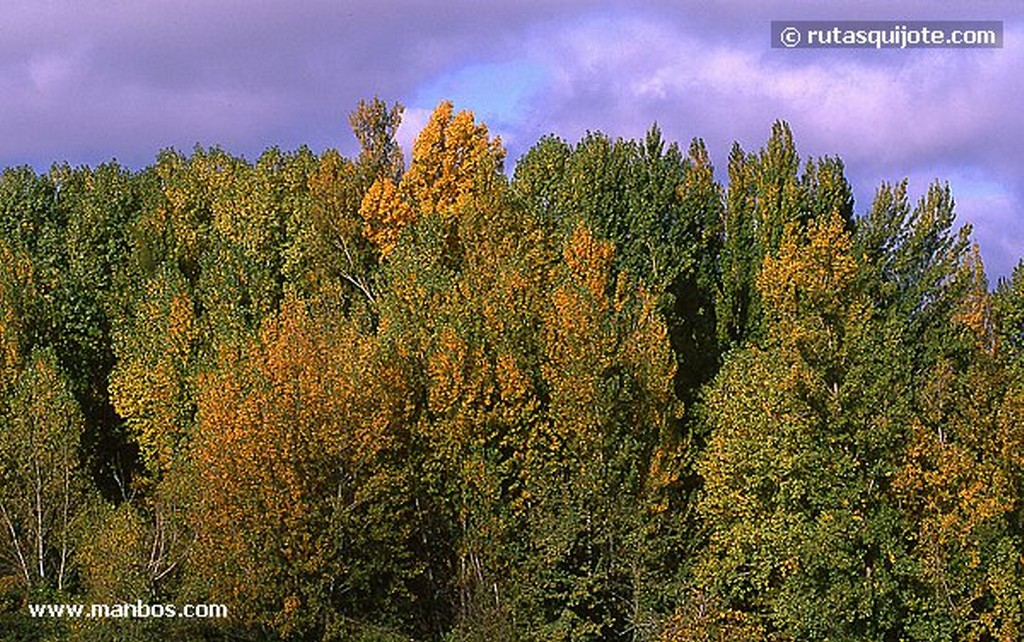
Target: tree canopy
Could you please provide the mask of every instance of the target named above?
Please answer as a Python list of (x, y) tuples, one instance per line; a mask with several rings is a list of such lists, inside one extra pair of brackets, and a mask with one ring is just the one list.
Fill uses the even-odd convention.
[[(575, 142), (544, 136), (506, 172), (503, 143), (474, 114), (442, 101), (414, 142), (407, 165), (396, 139), (404, 108), (376, 99), (360, 102), (349, 119), (360, 153), (268, 150), (252, 161), (216, 147), (161, 151), (149, 167), (7, 168), (0, 175), (0, 640), (489, 640), (1017, 640), (1024, 632), (1024, 264), (991, 290), (969, 226), (958, 226), (952, 187), (936, 181), (912, 204), (907, 180), (879, 185), (872, 203), (857, 211), (840, 157), (800, 158), (790, 126), (776, 122), (761, 150), (732, 149), (720, 178), (703, 141), (667, 142), (656, 124), (636, 141), (592, 132)], [(228, 617), (212, 619), (33, 618), (28, 606), (40, 604), (225, 604)]]

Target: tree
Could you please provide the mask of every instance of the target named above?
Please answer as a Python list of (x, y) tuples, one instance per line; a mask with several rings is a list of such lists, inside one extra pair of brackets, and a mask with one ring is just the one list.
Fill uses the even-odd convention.
[(719, 262), (721, 274), (721, 290), (716, 294), (717, 332), (719, 342), (724, 346), (740, 346), (757, 324), (760, 316), (760, 302), (757, 297), (756, 278), (763, 259), (761, 247), (756, 243), (756, 220), (753, 213), (754, 188), (747, 165), (754, 162), (742, 149), (738, 143), (734, 143), (729, 156), (728, 168), (729, 184), (725, 209), (723, 213), (723, 243)]
[(31, 303), (23, 300), (21, 321), (26, 354), (36, 347), (51, 349), (83, 414), (86, 429), (83, 438), (84, 463), (102, 491), (109, 496), (117, 495), (134, 468), (133, 451), (108, 400), (106, 381), (114, 362), (110, 339), (112, 320), (117, 316), (121, 299), (121, 272), (129, 251), (129, 227), (139, 208), (141, 198), (139, 185), (130, 172), (112, 162), (93, 168), (71, 168), (64, 164), (54, 165), (48, 173), (39, 175), (26, 168), (5, 171), (0, 182), (0, 207), (4, 210), (0, 226), (0, 241), (30, 263), (35, 286)]
[(5, 392), (0, 425), (0, 516), (2, 524), (3, 573), (16, 575), (18, 583), (26, 593), (40, 589), (67, 590), (72, 576), (73, 523), (86, 507), (89, 492), (79, 468), (77, 451), (84, 425), (81, 414), (62, 373), (58, 370), (52, 353), (38, 350), (30, 354), (12, 381), (2, 381)]
[(364, 191), (374, 181), (380, 179), (389, 179), (394, 185), (400, 181), (404, 170), (404, 160), (402, 151), (396, 140), (396, 135), (401, 123), (404, 107), (398, 102), (390, 107), (376, 96), (371, 102), (360, 100), (356, 108), (349, 116), (349, 123), (360, 145), (360, 152), (356, 162), (361, 174), (364, 178)]
[(700, 385), (712, 377), (718, 366), (719, 352), (715, 332), (716, 325), (714, 300), (718, 277), (716, 266), (721, 237), (722, 193), (703, 142), (696, 138), (685, 155), (676, 143), (666, 144), (656, 124), (642, 140), (611, 140), (600, 133), (590, 133), (573, 148), (556, 138), (542, 139), (517, 165), (513, 186), (527, 205), (570, 230), (580, 217), (601, 236), (615, 243), (615, 270), (629, 271), (659, 299), (677, 361), (676, 392), (688, 405), (695, 398)]
[(360, 215), (364, 221), (364, 235), (380, 252), (384, 257), (393, 250), (402, 232), (416, 217), (416, 212), (405, 200), (394, 183), (387, 177), (374, 182), (367, 192), (360, 207)]
[(905, 558), (895, 507), (884, 492), (897, 461), (898, 419), (886, 397), (894, 386), (878, 386), (876, 380), (887, 364), (878, 361), (868, 302), (859, 289), (852, 243), (839, 213), (824, 220), (788, 224), (776, 256), (768, 256), (757, 282), (768, 331), (765, 347), (753, 346), (733, 354), (707, 395), (712, 437), (698, 467), (706, 485), (699, 508), (711, 532), (708, 546), (694, 579), (721, 617), (740, 625), (761, 627), (765, 634), (797, 639), (833, 637), (882, 639), (900, 630), (901, 597), (896, 587)]
[(723, 349), (740, 346), (748, 340), (759, 341), (762, 337), (762, 307), (756, 282), (765, 257), (775, 255), (787, 225), (838, 215), (848, 227), (852, 226), (853, 206), (852, 191), (844, 175), (843, 163), (837, 158), (808, 159), (801, 174), (800, 162), (789, 126), (783, 121), (775, 121), (767, 144), (756, 154), (745, 152), (735, 143), (729, 157), (729, 184), (724, 215), (721, 267), (722, 281), (716, 300), (718, 312), (718, 339)]
[[(379, 176), (367, 192), (360, 208), (366, 236), (385, 254), (391, 250), (402, 230), (417, 218), (438, 215), (447, 226), (457, 219), (460, 213), (480, 192), (501, 181), (501, 171), (505, 153), (499, 138), (490, 139), (486, 125), (476, 123), (472, 112), (462, 110), (455, 115), (452, 102), (442, 101), (435, 109), (425, 127), (415, 139), (410, 167), (396, 186), (394, 177), (386, 174)], [(449, 240), (457, 245), (457, 240), (453, 237)]]
[[(478, 191), (462, 208), (454, 229), (437, 215), (411, 223), (385, 264), (379, 336), (403, 354), (418, 412), (413, 431), (418, 477), (432, 489), (421, 498), (452, 525), (455, 573), (456, 635), (469, 640), (482, 636), (589, 639), (646, 623), (656, 599), (651, 561), (656, 529), (642, 529), (644, 516), (662, 506), (679, 469), (671, 387), (673, 367), (656, 299), (614, 268), (614, 245), (598, 239), (582, 221), (565, 237), (546, 215), (523, 210), (500, 189)], [(460, 239), (459, 252), (452, 254), (451, 234)]]
[(196, 541), (189, 558), (191, 570), (185, 588), (197, 596), (228, 601), (237, 620), (254, 630), (274, 631), (285, 637), (319, 637), (357, 625), (401, 627), (420, 634), (431, 631), (438, 604), (423, 587), (424, 556), (436, 552), (419, 550), (421, 536), (429, 531), (416, 507), (419, 497), (405, 465), (410, 445), (407, 438), (408, 391), (401, 371), (392, 370), (372, 339), (360, 335), (350, 324), (313, 316), (302, 301), (289, 296), (278, 314), (264, 322), (258, 336), (240, 353), (223, 353), (216, 369), (200, 378), (198, 422), (184, 474), (186, 486), (205, 490), (187, 497), (188, 521)]
[(499, 138), (490, 139), (486, 125), (476, 122), (471, 111), (454, 112), (452, 102), (442, 101), (435, 109), (423, 130), (417, 136), (414, 142), (410, 169), (401, 179), (419, 216), (438, 214), (447, 219), (457, 215), (461, 207), (499, 178), (502, 170), (505, 153)]
[(190, 558), (194, 573), (201, 573), (210, 596), (223, 595), (238, 618), (276, 628), (284, 634), (300, 634), (322, 605), (323, 596), (306, 592), (327, 590), (327, 586), (305, 585), (300, 580), (307, 572), (328, 579), (331, 550), (323, 538), (327, 533), (328, 500), (344, 472), (338, 432), (343, 408), (334, 405), (330, 364), (298, 302), (283, 309), (280, 317), (264, 325), (259, 341), (243, 355), (223, 354), (217, 371), (203, 376), (197, 392), (198, 410), (197, 434), (192, 441), (187, 475), (204, 492), (187, 498), (190, 525), (197, 541)]
[(671, 485), (677, 481), (680, 445), (673, 427), (679, 411), (672, 392), (673, 361), (655, 297), (633, 287), (627, 275), (613, 272), (614, 245), (598, 239), (582, 224), (564, 241), (562, 259), (556, 267), (543, 310), (540, 333), (542, 390), (547, 398), (546, 421), (536, 423), (528, 433), (523, 456), (525, 554), (515, 569), (520, 612), (531, 615), (528, 634), (543, 639), (606, 639), (644, 625), (656, 585), (657, 572), (649, 567), (658, 547), (646, 538), (658, 536), (656, 515), (665, 508)]
[(1016, 589), (1024, 574), (1020, 553), (1020, 446), (1023, 439), (1020, 426), (1019, 389), (989, 357), (982, 356), (964, 372), (955, 372), (950, 362), (938, 364), (927, 387), (931, 399), (923, 414), (915, 419), (905, 459), (893, 483), (914, 526), (916, 570), (924, 588), (915, 600), (910, 629), (916, 639), (986, 639), (1011, 640), (1019, 637), (1024, 621), (1024, 607)]
[(202, 361), (200, 325), (196, 317), (194, 300), (187, 292), (183, 279), (168, 271), (165, 276), (149, 279), (141, 285), (140, 304), (130, 323), (115, 335), (115, 349), (120, 359), (111, 376), (110, 390), (111, 400), (140, 449), (143, 461), (150, 474), (158, 478), (168, 471), (176, 460), (180, 458), (194, 427), (196, 380)]
[(996, 288), (992, 303), (996, 326), (997, 339), (1000, 352), (1012, 367), (1019, 370), (1024, 363), (1024, 292), (1024, 262), (1020, 262), (1015, 268), (1009, 278), (1000, 280)]
[(330, 149), (322, 155), (308, 174), (309, 205), (305, 212), (298, 213), (289, 221), (291, 245), (286, 251), (285, 276), (298, 291), (313, 296), (343, 297), (346, 310), (356, 317), (376, 305), (377, 297), (373, 281), (377, 266), (377, 253), (363, 232), (364, 221), (360, 214), (361, 204), (366, 195), (361, 187), (359, 170), (353, 162)]
[(968, 283), (948, 324), (942, 351), (926, 376), (918, 411), (911, 426), (911, 439), (893, 483), (915, 532), (915, 555), (919, 577), (925, 588), (916, 601), (912, 629), (919, 639), (1016, 639), (1024, 622), (1024, 606), (1012, 586), (1018, 586), (1024, 569), (1020, 553), (1020, 448), (1024, 435), (1020, 430), (1019, 373), (1001, 357), (992, 322), (992, 304), (977, 248), (964, 259), (960, 269), (962, 280)]
[(943, 332), (949, 327), (946, 322), (955, 311), (966, 284), (958, 269), (969, 249), (970, 225), (954, 230), (955, 212), (954, 202), (949, 186), (933, 183), (912, 210), (907, 199), (907, 183), (883, 184), (877, 192), (871, 209), (856, 225), (855, 246), (875, 307), (889, 318), (890, 331), (899, 333), (905, 346), (914, 353), (915, 362), (926, 361), (935, 355), (942, 340), (935, 332)]
[[(634, 141), (591, 132), (575, 143), (544, 136), (505, 178), (502, 142), (471, 114), (442, 101), (415, 142), (407, 169), (396, 138), (403, 107), (376, 99), (361, 102), (349, 117), (360, 155), (270, 149), (251, 162), (216, 147), (164, 152), (138, 173), (110, 163), (96, 167), (8, 168), (0, 174), (0, 626), (7, 637), (133, 638), (170, 637), (305, 640), (722, 640), (741, 639), (1014, 640), (1023, 634), (1024, 414), (1024, 267), (990, 293), (979, 251), (955, 220), (951, 188), (936, 182), (913, 204), (906, 183), (882, 184), (867, 212), (857, 217), (840, 158), (800, 159), (789, 126), (779, 121), (758, 151), (733, 147), (723, 188), (700, 138), (685, 147), (664, 139), (657, 125)], [(24, 612), (27, 602), (227, 602), (232, 616), (227, 622), (85, 621), (39, 630)]]

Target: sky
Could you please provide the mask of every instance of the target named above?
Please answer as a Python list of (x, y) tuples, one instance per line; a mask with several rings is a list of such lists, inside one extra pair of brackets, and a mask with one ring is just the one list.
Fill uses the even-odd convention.
[[(1024, 4), (1017, 0), (790, 0), (768, 4), (758, 0), (557, 0), (6, 0), (0, 28), (0, 167), (28, 164), (43, 172), (53, 162), (94, 165), (113, 159), (135, 169), (152, 163), (159, 149), (215, 145), (254, 160), (266, 147), (358, 150), (346, 119), (359, 100), (375, 96), (407, 107), (399, 138), (406, 150), (440, 99), (452, 99), (457, 109), (469, 109), (507, 144), (508, 168), (543, 135), (553, 133), (573, 143), (589, 130), (617, 137), (640, 137), (656, 121), (667, 139), (686, 145), (696, 136), (705, 140), (724, 182), (725, 159), (734, 140), (750, 151), (763, 145), (776, 118), (789, 121), (801, 156), (840, 155), (855, 190), (857, 213), (865, 212), (879, 183), (909, 178), (911, 195), (920, 195), (936, 178), (951, 183), (960, 222), (971, 223), (992, 280), (1008, 275), (1024, 253)], [(1004, 46), (997, 49), (836, 50), (771, 48), (770, 21), (789, 20), (1001, 20), (1004, 25)]]

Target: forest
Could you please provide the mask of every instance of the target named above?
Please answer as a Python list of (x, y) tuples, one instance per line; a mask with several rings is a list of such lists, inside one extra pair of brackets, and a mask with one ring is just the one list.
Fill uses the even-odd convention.
[[(873, 201), (857, 212), (840, 157), (800, 158), (788, 124), (777, 121), (757, 151), (734, 146), (717, 175), (703, 141), (668, 142), (655, 124), (641, 140), (593, 132), (574, 143), (547, 135), (507, 170), (503, 144), (470, 112), (440, 103), (405, 158), (395, 136), (404, 110), (374, 97), (350, 113), (359, 155), (270, 148), (252, 162), (216, 147), (161, 151), (149, 167), (9, 167), (0, 175), (0, 641), (285, 640), (387, 642), (830, 640), (1013, 641), (1024, 635), (1024, 266), (991, 287), (969, 227), (956, 221), (952, 187), (937, 181), (912, 200), (906, 180), (876, 186)], [(225, 604), (229, 618), (39, 618), (28, 607), (42, 603), (137, 604)]]

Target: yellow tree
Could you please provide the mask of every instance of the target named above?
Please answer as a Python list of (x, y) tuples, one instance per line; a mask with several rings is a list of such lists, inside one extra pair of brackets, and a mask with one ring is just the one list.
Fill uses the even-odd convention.
[(364, 623), (407, 626), (416, 632), (429, 612), (415, 592), (425, 570), (413, 549), (420, 541), (411, 480), (403, 468), (410, 448), (407, 438), (410, 391), (404, 374), (376, 343), (330, 313), (320, 316), (290, 294), (278, 314), (264, 322), (259, 332), (240, 352), (225, 351), (213, 371), (202, 376), (198, 394), (198, 422), (184, 483), (189, 488), (188, 521), (196, 541), (190, 555), (190, 591), (229, 602), (236, 617), (256, 629), (271, 629), (285, 636), (318, 637)]
[[(501, 183), (477, 186), (475, 194), (464, 203), (458, 217), (448, 221), (436, 214), (413, 222), (404, 237), (384, 263), (379, 339), (408, 372), (417, 419), (410, 429), (414, 449), (408, 461), (417, 485), (416, 500), (421, 523), (435, 525), (423, 535), (435, 588), (464, 631), (498, 630), (509, 625), (511, 604), (506, 588), (518, 523), (509, 513), (510, 504), (521, 510), (520, 457), (531, 422), (539, 421), (543, 412), (536, 383), (536, 337), (546, 280), (549, 238), (533, 216), (513, 210)], [(452, 238), (462, 241), (458, 248), (453, 247)]]
[(124, 418), (141, 451), (145, 464), (152, 475), (158, 477), (167, 472), (187, 441), (194, 421), (195, 377), (199, 369), (200, 328), (194, 312), (194, 301), (179, 278), (169, 275), (150, 279), (143, 285), (146, 293), (135, 316), (115, 338), (115, 346), (119, 359), (112, 373), (110, 387), (111, 399), (119, 415)]
[(455, 115), (452, 102), (442, 101), (433, 112), (429, 121), (414, 142), (411, 165), (396, 186), (393, 176), (380, 176), (367, 192), (360, 209), (366, 235), (385, 255), (389, 252), (403, 229), (416, 218), (439, 215), (446, 224), (454, 221), (468, 204), (499, 181), (505, 153), (499, 138), (490, 139), (486, 125), (476, 123), (472, 112), (462, 110)]
[(331, 393), (332, 368), (323, 345), (319, 344), (300, 304), (293, 301), (284, 307), (279, 317), (265, 324), (259, 339), (242, 355), (223, 354), (217, 371), (204, 376), (198, 392), (198, 428), (190, 452), (190, 479), (199, 492), (189, 496), (190, 525), (197, 541), (190, 559), (195, 574), (208, 579), (210, 596), (223, 595), (240, 619), (265, 623), (288, 634), (300, 618), (314, 615), (298, 581), (303, 572), (325, 573), (325, 513), (317, 492), (338, 479), (333, 466), (342, 467), (338, 427), (345, 414)]
[(416, 213), (401, 194), (398, 187), (390, 178), (386, 177), (377, 180), (372, 184), (362, 201), (359, 212), (364, 222), (364, 234), (367, 240), (377, 247), (382, 255), (388, 255), (393, 249), (403, 229), (416, 218)]
[(505, 153), (499, 138), (490, 139), (486, 125), (476, 123), (472, 111), (461, 111), (456, 114), (451, 101), (442, 101), (435, 109), (426, 125), (414, 142), (411, 165), (403, 180), (420, 215), (439, 214), (446, 218), (457, 215), (460, 208), (476, 195), (500, 174)]

